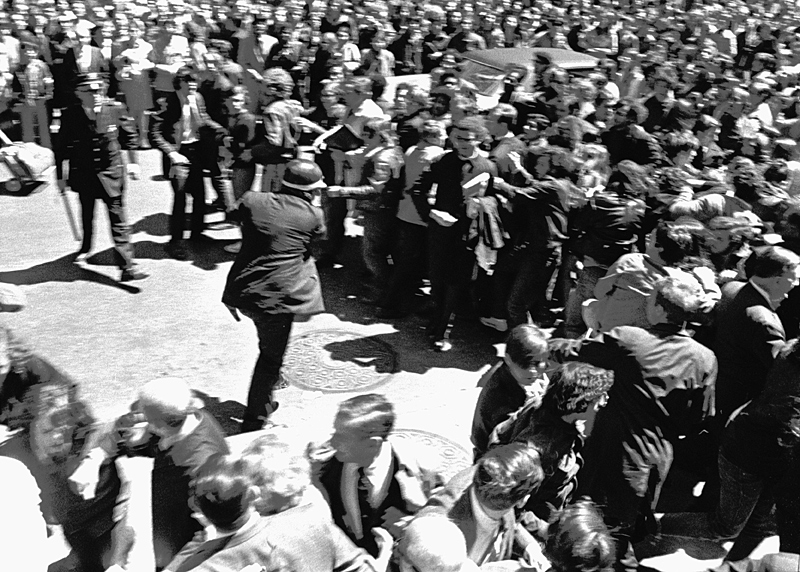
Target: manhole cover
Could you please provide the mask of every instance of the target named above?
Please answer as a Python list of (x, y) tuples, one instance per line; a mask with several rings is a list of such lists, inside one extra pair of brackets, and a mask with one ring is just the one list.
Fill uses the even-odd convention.
[(313, 391), (332, 392), (352, 392), (373, 388), (388, 381), (395, 371), (397, 361), (395, 352), (390, 345), (373, 337), (365, 337), (362, 333), (338, 329), (326, 329), (311, 332), (291, 339), (285, 355), (282, 373), (291, 384)]
[(402, 439), (420, 444), (432, 450), (440, 456), (441, 462), (439, 469), (447, 482), (459, 472), (472, 465), (472, 454), (455, 442), (437, 434), (421, 430), (411, 429), (394, 429), (391, 434), (393, 439)]

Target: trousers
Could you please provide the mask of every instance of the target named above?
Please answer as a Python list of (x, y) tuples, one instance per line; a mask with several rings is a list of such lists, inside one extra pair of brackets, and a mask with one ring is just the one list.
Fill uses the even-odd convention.
[(183, 235), (185, 228), (186, 202), (186, 194), (192, 195), (191, 234), (198, 237), (202, 232), (204, 227), (205, 201), (205, 192), (202, 161), (199, 142), (180, 146), (179, 153), (187, 158), (188, 164), (174, 166), (170, 173), (170, 178), (174, 196), (173, 208), (170, 223), (171, 240), (175, 242), (183, 240)]
[(256, 327), (260, 352), (252, 376), (244, 418), (243, 429), (260, 429), (269, 413), (267, 406), (272, 403), (274, 389), (280, 379), (280, 373), (295, 314), (287, 313), (271, 314), (243, 311), (244, 315), (253, 320)]
[(74, 189), (78, 192), (80, 201), (83, 235), (81, 251), (87, 253), (91, 251), (93, 239), (93, 226), (96, 200), (102, 200), (107, 209), (111, 228), (111, 233), (115, 245), (114, 258), (118, 267), (124, 270), (133, 267), (133, 247), (130, 241), (130, 231), (126, 216), (124, 205), (124, 192), (116, 196), (110, 196), (105, 190), (99, 180), (95, 179), (86, 182), (86, 186)]

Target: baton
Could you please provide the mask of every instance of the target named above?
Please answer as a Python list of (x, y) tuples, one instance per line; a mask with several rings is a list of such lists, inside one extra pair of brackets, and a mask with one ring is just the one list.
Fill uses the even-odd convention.
[(62, 200), (67, 216), (67, 217), (72, 234), (75, 241), (80, 241), (82, 240), (77, 228), (77, 224), (73, 213), (71, 207), (69, 200), (67, 196), (66, 191), (59, 191), (59, 195), (61, 196)]

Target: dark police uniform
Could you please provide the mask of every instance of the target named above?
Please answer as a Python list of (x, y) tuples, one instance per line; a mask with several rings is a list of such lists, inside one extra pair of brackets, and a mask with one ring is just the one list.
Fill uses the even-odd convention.
[(112, 100), (105, 100), (93, 113), (84, 109), (80, 104), (73, 105), (65, 111), (60, 132), (66, 157), (69, 162), (69, 186), (78, 193), (81, 202), (83, 233), (81, 253), (87, 253), (91, 250), (95, 201), (99, 199), (104, 202), (108, 210), (112, 234), (115, 245), (115, 260), (123, 271), (133, 269), (133, 249), (130, 243), (129, 229), (124, 208), (124, 197), (126, 170), (122, 155), (122, 148), (131, 149), (136, 146), (136, 127), (123, 104)]

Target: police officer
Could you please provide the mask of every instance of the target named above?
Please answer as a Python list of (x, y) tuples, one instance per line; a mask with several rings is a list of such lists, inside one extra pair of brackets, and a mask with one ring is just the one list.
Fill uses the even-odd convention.
[[(59, 189), (63, 192), (67, 186), (79, 194), (82, 214), (83, 238), (82, 245), (75, 258), (75, 263), (83, 263), (88, 258), (92, 244), (94, 208), (98, 199), (104, 202), (108, 210), (112, 235), (115, 245), (115, 259), (120, 269), (122, 282), (146, 279), (149, 275), (135, 265), (129, 230), (124, 207), (124, 196), (126, 173), (135, 179), (140, 175), (140, 168), (136, 161), (136, 128), (124, 105), (105, 97), (107, 86), (103, 77), (97, 73), (87, 73), (80, 77), (77, 86), (77, 102), (64, 115), (60, 133), (65, 157), (69, 164), (69, 181), (59, 178)], [(124, 162), (122, 150), (123, 145), (128, 151), (128, 162)]]

